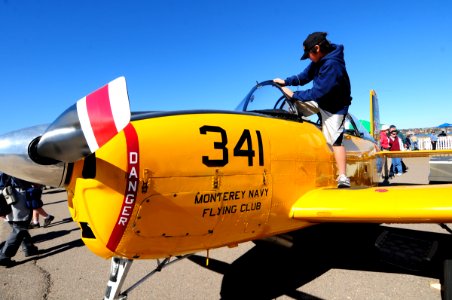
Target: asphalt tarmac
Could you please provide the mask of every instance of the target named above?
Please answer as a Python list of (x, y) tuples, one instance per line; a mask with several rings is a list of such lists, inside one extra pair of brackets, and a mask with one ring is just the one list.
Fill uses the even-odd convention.
[[(294, 233), (295, 246), (291, 249), (264, 242), (242, 244), (235, 248), (223, 248), (209, 251), (209, 266), (206, 266), (206, 253), (199, 253), (165, 268), (129, 293), (129, 299), (440, 299), (439, 279), (441, 275), (441, 262), (446, 253), (451, 253), (451, 236), (436, 224), (385, 225), (339, 224), (332, 225), (326, 224)], [(59, 190), (47, 190), (44, 195), (45, 210), (56, 217), (49, 227), (29, 230), (41, 252), (37, 257), (25, 258), (20, 250), (14, 258), (18, 264), (10, 268), (0, 267), (0, 299), (43, 299), (47, 300), (78, 299), (102, 299), (105, 291), (110, 269), (110, 261), (95, 256), (82, 244), (79, 227), (71, 220), (66, 204), (66, 193)], [(403, 159), (410, 169), (407, 174), (391, 180), (391, 184), (408, 183), (428, 183), (428, 162), (424, 159)], [(123, 290), (155, 268), (156, 260), (142, 260), (133, 262)], [(0, 223), (0, 241), (4, 241), (9, 232), (8, 224)], [(403, 247), (409, 244), (408, 250), (421, 249), (418, 253), (405, 253), (408, 249), (391, 252), (392, 247)]]

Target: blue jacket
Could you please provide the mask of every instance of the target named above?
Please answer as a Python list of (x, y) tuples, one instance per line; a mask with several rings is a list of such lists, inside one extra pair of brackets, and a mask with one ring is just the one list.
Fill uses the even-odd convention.
[(331, 44), (334, 49), (316, 63), (312, 62), (306, 67), (304, 71), (297, 75), (292, 76), (285, 79), (286, 85), (294, 86), (303, 85), (313, 81), (313, 85), (311, 89), (294, 92), (293, 98), (302, 101), (309, 101), (313, 100), (317, 102), (320, 108), (334, 114), (346, 114), (352, 99), (351, 94), (351, 89), (349, 77), (346, 69), (344, 57), (344, 49), (343, 45), (339, 45)]
[(4, 173), (0, 172), (0, 188), (4, 188), (6, 186), (10, 185), (16, 188), (19, 188), (25, 190), (33, 186), (32, 185), (31, 183), (8, 175)]

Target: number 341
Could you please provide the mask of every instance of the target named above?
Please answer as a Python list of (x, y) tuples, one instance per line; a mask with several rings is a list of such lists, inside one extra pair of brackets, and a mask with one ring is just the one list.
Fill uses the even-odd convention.
[[(222, 152), (222, 159), (212, 159), (207, 156), (202, 156), (202, 160), (203, 164), (209, 167), (222, 167), (228, 164), (229, 160), (228, 138), (225, 130), (222, 127), (205, 125), (199, 128), (201, 134), (205, 135), (210, 134), (217, 134), (219, 139), (213, 143), (213, 148)], [(237, 157), (248, 157), (248, 166), (253, 166), (254, 157), (256, 156), (253, 146), (252, 137), (249, 129), (244, 129), (240, 137), (233, 150), (233, 155)], [(257, 138), (258, 148), (258, 160), (259, 166), (264, 166), (264, 152), (261, 134), (259, 130), (256, 130), (255, 133)]]

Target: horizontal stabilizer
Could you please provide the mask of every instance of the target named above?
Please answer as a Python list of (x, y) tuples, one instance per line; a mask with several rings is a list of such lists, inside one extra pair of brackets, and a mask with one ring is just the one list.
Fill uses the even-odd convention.
[(358, 222), (381, 223), (445, 223), (452, 222), (452, 185), (421, 185), (416, 186), (371, 187), (365, 188), (335, 189), (319, 189), (311, 191), (302, 196), (291, 208), (291, 217), (301, 220), (313, 222)]

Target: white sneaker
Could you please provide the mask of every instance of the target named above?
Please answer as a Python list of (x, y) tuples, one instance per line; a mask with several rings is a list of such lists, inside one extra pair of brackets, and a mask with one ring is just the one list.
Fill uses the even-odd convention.
[(349, 188), (350, 186), (350, 179), (343, 174), (341, 174), (337, 179), (338, 184), (337, 187), (340, 188)]

